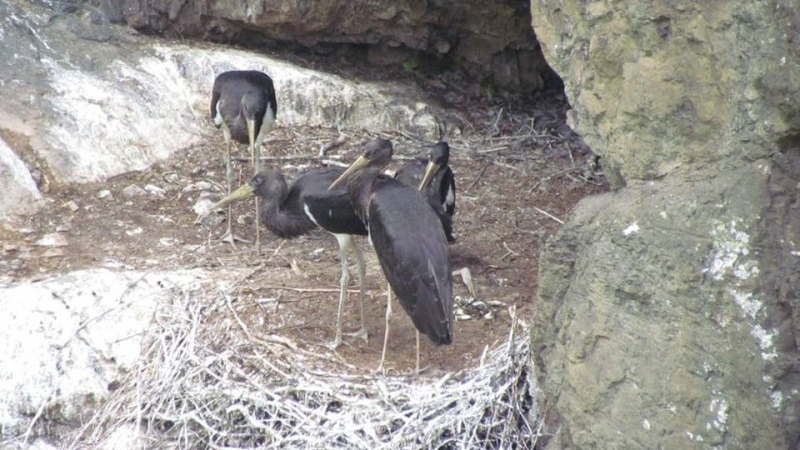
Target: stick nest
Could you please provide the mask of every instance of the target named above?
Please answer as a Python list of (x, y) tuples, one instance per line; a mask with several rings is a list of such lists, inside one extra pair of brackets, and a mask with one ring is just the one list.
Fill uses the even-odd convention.
[[(141, 358), (108, 400), (75, 436), (72, 448), (114, 445), (120, 434), (136, 439), (136, 448), (194, 448), (325, 449), (462, 448), (533, 449), (542, 426), (535, 403), (536, 390), (525, 325), (512, 325), (507, 342), (493, 349), (485, 350), (479, 366), (437, 378), (361, 374), (329, 355), (316, 355), (277, 335), (257, 336), (239, 319), (228, 295), (217, 295), (210, 304), (195, 293), (185, 294), (159, 309), (143, 343)], [(238, 326), (220, 330), (220, 313), (232, 315)]]

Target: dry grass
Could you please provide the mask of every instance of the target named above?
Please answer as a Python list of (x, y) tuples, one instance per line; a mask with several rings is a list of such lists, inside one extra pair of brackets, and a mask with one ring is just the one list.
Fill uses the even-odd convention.
[[(132, 427), (138, 431), (140, 448), (277, 448), (284, 449), (501, 448), (530, 449), (535, 445), (541, 426), (534, 400), (536, 392), (525, 326), (514, 320), (506, 343), (485, 351), (478, 366), (437, 378), (409, 376), (389, 376), (367, 373), (328, 356), (311, 353), (278, 335), (257, 336), (237, 316), (229, 295), (222, 293), (212, 295), (211, 302), (196, 293), (179, 296), (172, 304), (159, 308), (138, 363), (104, 406), (77, 433), (70, 448), (90, 448), (99, 445), (121, 427)], [(236, 325), (225, 330), (220, 315)]]

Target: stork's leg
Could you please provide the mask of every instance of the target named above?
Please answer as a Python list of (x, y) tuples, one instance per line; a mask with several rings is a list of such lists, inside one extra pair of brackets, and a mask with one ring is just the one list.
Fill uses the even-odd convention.
[(365, 290), (365, 282), (366, 270), (365, 263), (363, 256), (355, 242), (351, 236), (348, 236), (349, 246), (352, 250), (356, 258), (358, 265), (359, 293), (360, 321), (360, 329), (354, 333), (349, 333), (349, 335), (363, 339), (365, 343), (368, 342), (368, 333), (365, 324), (365, 312), (364, 308)]
[[(251, 157), (252, 164), (255, 176), (260, 170), (260, 142), (256, 142), (255, 129), (255, 120), (251, 119), (246, 119)], [(260, 251), (260, 235), (259, 218), (260, 200), (257, 195), (255, 198), (255, 226), (256, 240), (255, 247), (258, 254)]]
[(390, 324), (392, 313), (391, 299), (392, 295), (392, 290), (389, 284), (387, 291), (387, 304), (385, 324), (385, 331), (381, 361), (377, 371), (385, 373), (384, 363), (388, 340)]
[(339, 248), (341, 264), (341, 268), (340, 291), (336, 322), (335, 340), (329, 345), (330, 348), (335, 349), (341, 345), (342, 339), (342, 323), (343, 307), (347, 292), (347, 285), (349, 281), (349, 274), (347, 262), (347, 248), (352, 240), (351, 236), (343, 234), (334, 234), (339, 244)]
[(420, 334), (418, 330), (416, 330), (416, 375), (418, 376), (420, 372)]
[[(226, 166), (227, 188), (227, 196), (232, 192), (233, 184), (233, 173), (231, 149), (231, 134), (229, 128), (223, 124), (222, 126), (224, 139), (226, 144)], [(233, 219), (232, 204), (228, 208), (227, 227), (226, 231), (221, 240), (232, 244), (237, 240), (243, 241), (243, 239), (235, 235), (233, 231)]]

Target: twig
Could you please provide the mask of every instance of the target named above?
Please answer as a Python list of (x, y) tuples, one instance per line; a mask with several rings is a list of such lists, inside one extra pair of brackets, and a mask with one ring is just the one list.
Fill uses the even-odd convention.
[(348, 140), (348, 136), (343, 133), (339, 129), (339, 136), (334, 140), (326, 143), (320, 146), (319, 155), (320, 157), (324, 157), (329, 151), (342, 145)]
[[(301, 288), (285, 286), (271, 285), (260, 285), (259, 288), (260, 289), (289, 290), (299, 292), (318, 292), (322, 293), (327, 292), (333, 292), (337, 293), (340, 292), (340, 289), (326, 288)], [(349, 293), (359, 293), (360, 291), (356, 289), (347, 289), (346, 292)]]
[(53, 388), (37, 410), (35, 415), (29, 424), (22, 438), (23, 445), (27, 445), (32, 431), (35, 425), (38, 420), (42, 415), (49, 402), (56, 392)]
[(495, 160), (491, 160), (491, 163), (497, 165), (497, 166), (505, 168), (521, 173), (523, 172), (522, 169), (513, 166), (508, 164), (502, 163), (500, 162)]
[[(327, 159), (323, 155), (314, 155), (304, 154), (302, 155), (272, 156), (272, 155), (261, 156), (259, 159), (261, 161), (286, 161), (303, 160), (322, 161), (323, 159)], [(232, 157), (232, 160), (239, 162), (249, 162), (252, 160), (248, 157)], [(327, 157), (328, 159), (336, 159), (341, 157), (335, 155)]]
[(466, 190), (467, 191), (469, 191), (480, 181), (484, 174), (487, 169), (491, 163), (486, 163), (483, 167), (477, 178), (474, 180)]
[(542, 214), (563, 225), (564, 221), (555, 216), (550, 213), (539, 208), (534, 206), (534, 209)]
[(563, 170), (559, 171), (542, 178), (538, 181), (528, 190), (528, 194), (530, 194), (542, 183), (548, 181), (554, 177), (561, 175), (565, 175), (575, 171), (581, 170), (579, 168), (573, 167)]

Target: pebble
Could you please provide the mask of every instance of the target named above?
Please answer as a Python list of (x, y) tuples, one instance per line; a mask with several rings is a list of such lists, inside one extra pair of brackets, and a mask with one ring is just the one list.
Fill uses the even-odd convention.
[(159, 239), (158, 244), (159, 246), (163, 247), (167, 247), (174, 246), (180, 244), (180, 240), (175, 238), (169, 237), (164, 237)]
[(79, 209), (79, 208), (78, 204), (74, 201), (70, 200), (62, 205), (64, 207), (68, 208), (70, 211), (75, 212)]
[(52, 233), (46, 234), (36, 242), (36, 245), (46, 247), (57, 247), (69, 245), (67, 239), (62, 234), (55, 232), (57, 233)]
[(143, 230), (141, 227), (135, 227), (137, 228), (129, 229), (125, 231), (126, 235), (131, 236), (142, 234)]
[(110, 190), (106, 189), (105, 189), (98, 192), (97, 197), (99, 199), (104, 199), (106, 198), (113, 199), (113, 196)]
[(127, 197), (131, 197), (145, 195), (147, 194), (147, 191), (146, 191), (140, 187), (135, 185), (130, 185), (123, 189), (122, 193)]
[(180, 178), (178, 174), (176, 173), (168, 173), (170, 174), (165, 175), (164, 179), (169, 183), (175, 184), (179, 182)]
[(185, 244), (187, 245), (182, 246), (182, 250), (189, 252), (195, 252), (199, 254), (205, 254), (206, 252), (206, 247), (203, 245)]
[(208, 198), (202, 198), (193, 205), (192, 209), (197, 215), (201, 215), (210, 212), (211, 207), (215, 202)]
[(63, 249), (59, 248), (51, 248), (44, 252), (42, 256), (45, 258), (49, 258), (58, 257), (64, 256), (64, 252)]
[(197, 181), (199, 182), (189, 184), (181, 190), (184, 193), (197, 191), (210, 190), (214, 187), (210, 182), (206, 181)]
[(58, 226), (57, 225), (56, 231), (62, 233), (71, 231), (71, 226), (68, 224), (63, 224)]
[(166, 193), (165, 189), (162, 188), (158, 186), (150, 184), (146, 185), (145, 184), (144, 190), (153, 195), (155, 195), (161, 197), (165, 196)]

